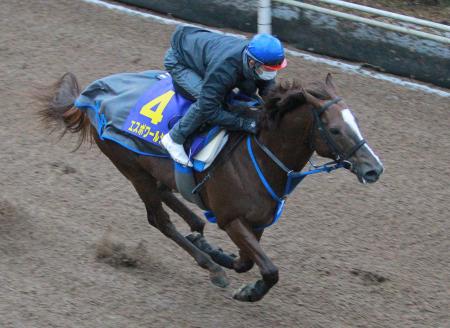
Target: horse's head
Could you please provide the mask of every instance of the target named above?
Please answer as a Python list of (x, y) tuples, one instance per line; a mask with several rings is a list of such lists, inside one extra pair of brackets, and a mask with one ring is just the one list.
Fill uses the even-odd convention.
[(331, 74), (328, 74), (325, 85), (326, 91), (331, 97), (331, 99), (325, 100), (319, 99), (304, 89), (302, 91), (307, 102), (313, 106), (314, 126), (313, 136), (311, 137), (313, 149), (321, 156), (333, 159), (339, 162), (343, 162), (358, 178), (361, 183), (373, 183), (378, 180), (383, 171), (383, 165), (376, 154), (372, 150), (363, 137), (358, 126), (356, 119), (344, 100), (336, 95), (336, 90), (333, 84)]

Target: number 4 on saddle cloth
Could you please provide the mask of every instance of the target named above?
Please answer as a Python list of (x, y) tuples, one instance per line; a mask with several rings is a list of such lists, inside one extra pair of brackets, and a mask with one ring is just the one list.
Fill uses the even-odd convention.
[[(136, 104), (130, 111), (122, 127), (122, 131), (126, 132), (153, 144), (160, 148), (160, 141), (163, 136), (168, 133), (175, 124), (187, 111), (193, 102), (187, 99), (180, 94), (175, 92), (170, 74), (165, 73), (158, 76), (159, 81), (153, 85), (137, 100)], [(185, 145), (186, 151), (189, 157), (193, 162), (195, 170), (202, 171), (208, 167), (226, 143), (228, 139), (227, 133), (222, 129), (217, 126), (206, 129), (188, 139)]]

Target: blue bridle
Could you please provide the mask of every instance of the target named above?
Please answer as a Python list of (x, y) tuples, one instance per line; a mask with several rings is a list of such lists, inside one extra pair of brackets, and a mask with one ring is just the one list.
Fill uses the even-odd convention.
[(255, 230), (261, 230), (275, 224), (279, 219), (282, 213), (287, 197), (306, 176), (323, 172), (330, 172), (340, 168), (350, 169), (351, 165), (348, 160), (354, 153), (367, 142), (363, 139), (361, 140), (347, 152), (345, 154), (333, 139), (320, 118), (320, 116), (332, 106), (343, 99), (338, 97), (328, 101), (319, 109), (313, 110), (314, 124), (313, 130), (317, 128), (321, 136), (325, 140), (335, 160), (305, 172), (291, 170), (280, 160), (264, 145), (260, 143), (256, 137), (252, 137), (256, 144), (276, 165), (286, 173), (287, 179), (283, 194), (284, 195), (278, 196), (268, 182), (258, 164), (254, 155), (251, 143), (251, 137), (247, 136), (247, 148), (254, 167), (261, 181), (273, 200), (277, 201), (277, 206), (274, 218), (270, 224), (252, 228)]
[[(314, 169), (304, 172), (291, 170), (271, 151), (265, 145), (261, 144), (256, 137), (247, 136), (247, 146), (248, 152), (254, 167), (260, 179), (266, 190), (274, 201), (276, 201), (277, 205), (274, 217), (271, 223), (261, 226), (253, 227), (254, 231), (262, 230), (278, 222), (284, 208), (285, 202), (288, 196), (306, 176), (323, 172), (328, 173), (340, 168), (350, 169), (351, 165), (348, 159), (360, 148), (367, 142), (363, 139), (356, 143), (348, 152), (344, 153), (341, 148), (337, 145), (319, 117), (332, 106), (343, 99), (339, 97), (328, 101), (319, 109), (313, 110), (314, 124), (313, 130), (316, 128), (327, 144), (335, 160), (320, 166), (314, 166)], [(252, 138), (256, 144), (279, 168), (285, 172), (287, 179), (282, 196), (277, 195), (265, 177), (256, 159), (253, 151), (251, 142)], [(210, 222), (216, 222), (216, 219), (211, 211), (206, 211), (205, 215)], [(310, 143), (311, 150), (314, 147)]]
[(261, 226), (253, 227), (254, 230), (262, 230), (276, 223), (279, 219), (282, 213), (287, 197), (306, 176), (323, 172), (329, 172), (346, 166), (345, 162), (332, 162), (316, 167), (313, 169), (305, 172), (292, 170), (286, 167), (286, 165), (280, 160), (265, 146), (260, 143), (256, 137), (253, 137), (253, 139), (259, 147), (276, 165), (286, 173), (287, 179), (284, 190), (283, 195), (279, 196), (276, 193), (270, 185), (257, 162), (252, 148), (251, 141), (252, 137), (248, 136), (247, 139), (247, 148), (254, 167), (260, 179), (270, 196), (277, 202), (277, 206), (274, 218), (271, 223)]

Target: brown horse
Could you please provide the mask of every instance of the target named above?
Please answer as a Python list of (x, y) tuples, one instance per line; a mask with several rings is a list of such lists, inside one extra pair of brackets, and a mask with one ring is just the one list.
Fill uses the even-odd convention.
[[(91, 125), (86, 112), (74, 107), (74, 101), (81, 92), (74, 74), (66, 73), (55, 85), (50, 94), (45, 97), (45, 108), (39, 113), (47, 123), (62, 123), (63, 132), (80, 133), (80, 144), (91, 137), (101, 150), (114, 164), (122, 174), (130, 180), (146, 207), (148, 222), (174, 241), (192, 256), (199, 266), (209, 271), (211, 280), (216, 286), (227, 287), (228, 281), (222, 266), (241, 272), (249, 271), (255, 262), (260, 270), (262, 278), (235, 291), (234, 298), (243, 301), (259, 301), (278, 280), (278, 270), (260, 246), (259, 241), (266, 225), (271, 223), (277, 210), (289, 191), (290, 175), (303, 169), (315, 150), (321, 156), (330, 158), (355, 174), (362, 183), (375, 183), (383, 171), (381, 162), (362, 137), (354, 117), (345, 102), (337, 96), (330, 73), (324, 83), (318, 83), (306, 90), (297, 83), (284, 83), (275, 87), (265, 100), (265, 106), (259, 112), (260, 133), (256, 137), (244, 139), (240, 133), (233, 133), (211, 172), (210, 177), (199, 192), (205, 205), (214, 212), (219, 227), (226, 232), (239, 249), (239, 257), (233, 257), (208, 244), (203, 235), (204, 221), (193, 213), (173, 195), (172, 191), (176, 190), (172, 160), (165, 158), (141, 156), (111, 141), (100, 139), (95, 128)], [(179, 233), (162, 207), (163, 202), (184, 219), (195, 234), (185, 237)], [(198, 182), (208, 173), (197, 173)]]

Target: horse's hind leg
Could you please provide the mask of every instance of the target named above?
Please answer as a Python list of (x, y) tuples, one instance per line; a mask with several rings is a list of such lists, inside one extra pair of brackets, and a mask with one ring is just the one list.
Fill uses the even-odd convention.
[(169, 188), (164, 185), (160, 185), (158, 188), (162, 201), (186, 221), (194, 233), (185, 237), (194, 244), (198, 248), (209, 255), (213, 261), (222, 266), (233, 270), (233, 263), (235, 259), (235, 255), (225, 253), (222, 249), (209, 243), (203, 235), (203, 233), (205, 222), (194, 213), (185, 205), (171, 192)]
[(220, 287), (226, 287), (228, 284), (228, 280), (224, 271), (219, 265), (213, 262), (210, 256), (199, 249), (178, 232), (176, 228), (170, 220), (169, 215), (164, 211), (155, 179), (144, 170), (136, 161), (137, 155), (109, 141), (100, 141), (95, 135), (94, 139), (99, 147), (110, 159), (120, 172), (130, 180), (144, 203), (147, 211), (147, 217), (150, 224), (158, 229), (166, 236), (171, 239), (192, 256), (200, 267), (207, 269), (210, 273), (210, 278), (213, 283)]
[(144, 203), (147, 211), (147, 215), (149, 223), (157, 228), (166, 236), (171, 239), (191, 255), (196, 261), (199, 266), (210, 271), (210, 280), (216, 285), (220, 287), (226, 287), (228, 283), (225, 273), (219, 265), (213, 262), (210, 256), (199, 249), (181, 234), (177, 230), (176, 228), (170, 220), (169, 216), (162, 206), (161, 200), (157, 192), (156, 184), (153, 178), (153, 187), (149, 179), (142, 179), (142, 176), (137, 179), (133, 179), (132, 182), (137, 191)]
[(206, 222), (199, 217), (193, 212), (175, 196), (167, 186), (160, 184), (158, 188), (160, 196), (163, 202), (183, 219), (189, 226), (192, 232), (197, 232), (203, 235), (204, 227)]

